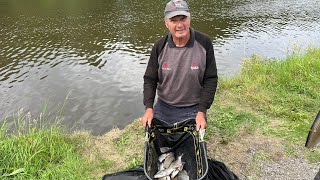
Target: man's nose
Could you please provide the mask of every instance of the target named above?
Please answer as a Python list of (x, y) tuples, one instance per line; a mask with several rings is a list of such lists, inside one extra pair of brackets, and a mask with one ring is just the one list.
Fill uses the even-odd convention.
[(183, 21), (177, 21), (177, 26), (182, 26), (183, 25)]

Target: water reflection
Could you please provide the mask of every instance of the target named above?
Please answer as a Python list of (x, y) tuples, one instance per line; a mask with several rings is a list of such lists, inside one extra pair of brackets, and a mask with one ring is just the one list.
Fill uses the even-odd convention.
[[(33, 114), (39, 114), (46, 103), (50, 114), (54, 114), (69, 93), (69, 98), (63, 112), (64, 124), (67, 128), (73, 130), (79, 128), (90, 130), (94, 134), (100, 134), (115, 126), (123, 127), (143, 113), (142, 98), (142, 78), (153, 43), (166, 32), (163, 19), (163, 9), (166, 1), (160, 0), (151, 1), (145, 0), (91, 0), (46, 0), (16, 1), (2, 0), (0, 7), (0, 98), (1, 102), (0, 113), (1, 117), (15, 113), (22, 107)], [(235, 0), (213, 1), (208, 0), (196, 1), (189, 0), (192, 13), (192, 26), (196, 29), (209, 34), (213, 41), (220, 75), (232, 75), (239, 72), (242, 59), (256, 53), (272, 58), (284, 57), (291, 52), (294, 46), (304, 48), (312, 43), (316, 46), (320, 46), (319, 19), (319, 0), (288, 1), (280, 0)]]

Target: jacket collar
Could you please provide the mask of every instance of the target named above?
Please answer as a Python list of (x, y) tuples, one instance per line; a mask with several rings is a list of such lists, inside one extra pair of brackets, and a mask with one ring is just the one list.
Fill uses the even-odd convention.
[[(190, 34), (190, 38), (186, 45), (183, 47), (193, 47), (195, 39), (195, 33), (193, 28), (190, 28), (189, 30)], [(169, 31), (168, 36), (168, 44), (170, 48), (174, 48), (175, 47), (180, 48), (178, 47), (177, 47), (173, 41), (172, 35)]]

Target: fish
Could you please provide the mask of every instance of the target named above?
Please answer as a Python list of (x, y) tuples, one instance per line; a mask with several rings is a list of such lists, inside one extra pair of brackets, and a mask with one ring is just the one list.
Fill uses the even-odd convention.
[(168, 168), (163, 170), (162, 170), (158, 172), (154, 175), (154, 178), (161, 178), (167, 176), (169, 176), (170, 179), (170, 174), (176, 169)]
[(188, 173), (184, 170), (183, 170), (179, 172), (177, 177), (179, 177), (176, 179), (181, 180), (189, 180), (189, 178)]
[(157, 179), (159, 180), (171, 180), (170, 176), (166, 176), (164, 177)]
[(169, 167), (171, 164), (175, 159), (174, 154), (172, 153), (168, 155), (165, 159), (163, 163), (164, 168), (169, 168)]
[(171, 148), (167, 147), (161, 147), (160, 150), (161, 153), (165, 153), (171, 150)]
[(169, 167), (175, 169), (180, 170), (180, 172), (183, 168), (182, 158), (183, 154), (179, 156), (178, 157), (176, 160), (171, 163)]
[(172, 173), (171, 172), (170, 178), (173, 179), (177, 176), (180, 171), (180, 170), (175, 169)]
[(170, 153), (165, 153), (160, 155), (159, 157), (158, 170), (159, 170), (154, 176), (155, 179), (162, 180), (180, 180), (179, 176), (178, 178), (179, 173), (181, 177), (185, 179), (181, 179), (181, 180), (185, 180), (188, 175), (185, 171), (180, 174), (183, 169), (185, 162), (182, 162), (182, 158), (183, 154), (182, 154), (175, 159), (175, 156), (173, 152), (168, 152)]
[(164, 169), (163, 163), (160, 163), (158, 166), (158, 171), (164, 170), (165, 168)]
[(174, 156), (173, 152), (168, 152), (170, 153), (161, 154), (158, 159), (161, 164), (168, 156)]

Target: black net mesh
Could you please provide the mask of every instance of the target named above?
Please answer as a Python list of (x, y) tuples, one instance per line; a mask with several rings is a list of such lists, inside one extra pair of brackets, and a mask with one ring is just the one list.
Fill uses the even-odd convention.
[[(147, 175), (151, 180), (158, 171), (159, 161), (158, 161), (160, 154), (168, 152), (173, 152), (176, 158), (182, 154), (182, 162), (184, 162), (184, 166), (183, 169), (187, 171), (190, 179), (202, 179), (206, 175), (208, 167), (207, 160), (206, 150), (205, 146), (205, 142), (200, 142), (198, 133), (195, 129), (195, 123), (194, 119), (184, 121), (174, 125), (168, 124), (160, 120), (155, 119), (151, 122), (153, 122), (152, 127), (149, 131), (150, 135), (145, 145), (145, 171)], [(169, 148), (169, 150), (161, 152), (162, 148)]]

